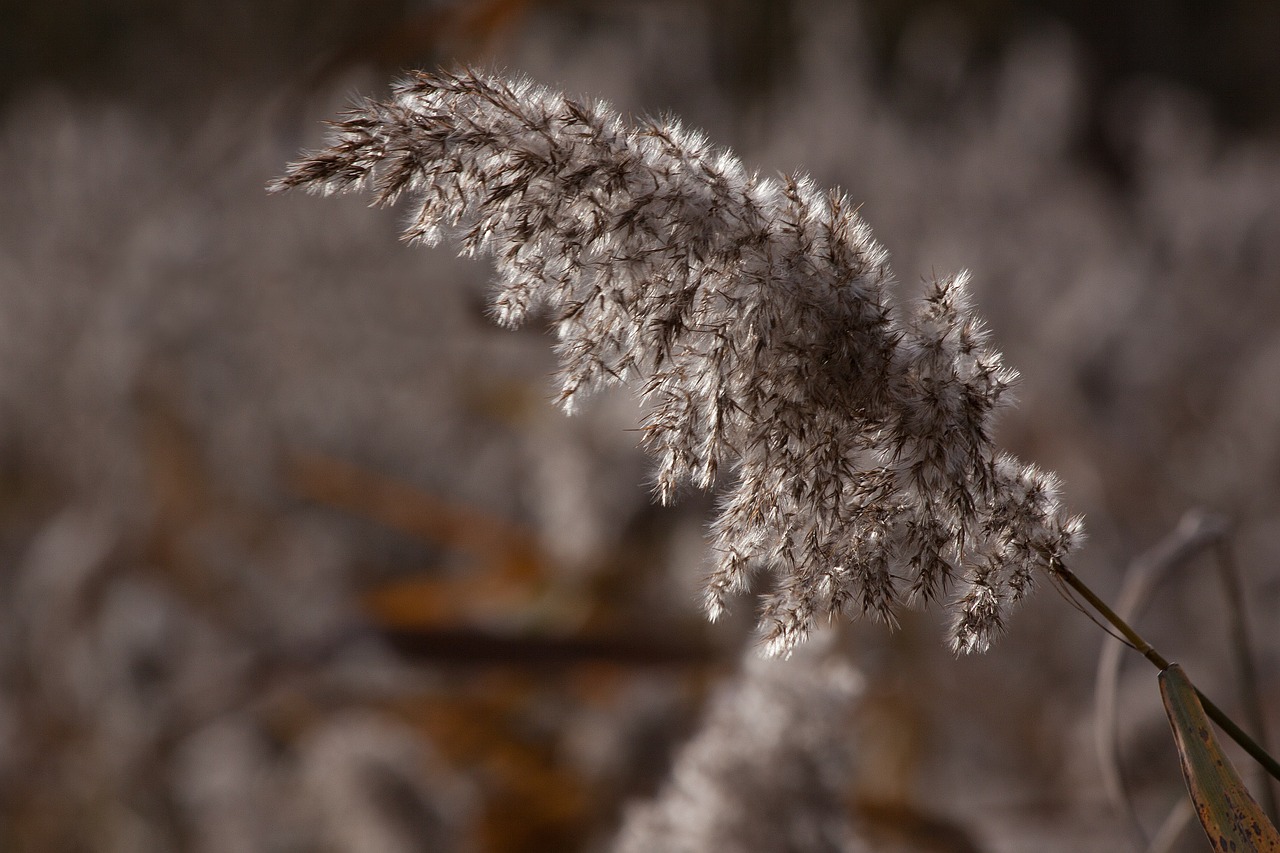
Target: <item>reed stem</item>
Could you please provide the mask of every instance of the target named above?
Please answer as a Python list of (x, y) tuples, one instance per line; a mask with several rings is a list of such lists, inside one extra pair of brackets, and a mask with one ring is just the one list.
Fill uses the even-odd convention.
[[(1054, 568), (1055, 576), (1077, 593), (1100, 615), (1109, 623), (1141, 654), (1162, 672), (1170, 665), (1169, 661), (1144, 639), (1084, 582), (1066, 567), (1059, 565)], [(1197, 688), (1196, 692), (1206, 713), (1223, 731), (1252, 757), (1275, 779), (1280, 780), (1280, 763), (1273, 757), (1214, 703)]]

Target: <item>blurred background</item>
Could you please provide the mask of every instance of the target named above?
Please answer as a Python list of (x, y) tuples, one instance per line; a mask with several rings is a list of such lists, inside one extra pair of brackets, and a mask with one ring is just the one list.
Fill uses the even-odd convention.
[[(5, 0), (0, 5), (0, 766), (0, 849), (18, 851), (591, 851), (608, 849), (629, 806), (658, 791), (678, 750), (752, 645), (753, 602), (711, 627), (697, 609), (712, 496), (688, 494), (676, 508), (653, 507), (630, 394), (602, 394), (571, 420), (551, 406), (553, 355), (541, 328), (500, 331), (484, 315), (489, 265), (398, 243), (399, 212), (367, 209), (365, 199), (266, 195), (263, 189), (357, 95), (380, 95), (403, 70), (474, 63), (609, 101), (627, 113), (674, 113), (763, 172), (802, 170), (846, 190), (889, 251), (906, 295), (936, 273), (972, 270), (977, 308), (1023, 383), (998, 437), (1006, 448), (1063, 476), (1066, 505), (1085, 515), (1091, 539), (1073, 569), (1113, 599), (1129, 565), (1197, 507), (1228, 518), (1272, 730), (1280, 726), (1280, 45), (1280, 5), (1264, 2), (672, 0), (212, 0)], [(1108, 799), (1095, 743), (1094, 679), (1104, 635), (1045, 585), (987, 656), (955, 660), (945, 647), (938, 613), (904, 614), (902, 627), (843, 625), (834, 642), (865, 683), (835, 732), (854, 757), (841, 806), (875, 850), (1131, 850), (1134, 830)], [(1139, 627), (1230, 712), (1239, 712), (1237, 677), (1217, 562), (1206, 552), (1170, 573), (1145, 601)], [(1185, 794), (1152, 671), (1131, 654), (1116, 683), (1117, 764), (1148, 834)], [(1193, 826), (1172, 849), (1202, 849)]]

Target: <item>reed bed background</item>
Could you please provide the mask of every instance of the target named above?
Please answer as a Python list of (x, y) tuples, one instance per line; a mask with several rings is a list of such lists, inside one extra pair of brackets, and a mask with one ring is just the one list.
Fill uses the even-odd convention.
[[(686, 844), (792, 849), (1017, 850), (1124, 849), (1132, 830), (1108, 800), (1094, 744), (1094, 675), (1104, 635), (1043, 586), (986, 656), (953, 657), (942, 613), (904, 613), (900, 628), (848, 623), (787, 663), (752, 663), (754, 612), (746, 599), (712, 627), (699, 612), (715, 499), (695, 492), (656, 507), (632, 392), (597, 394), (571, 419), (555, 410), (554, 352), (540, 324), (503, 331), (485, 316), (492, 268), (397, 241), (403, 210), (368, 210), (360, 198), (269, 197), (263, 189), (356, 93), (380, 96), (403, 69), (469, 62), (507, 70), (638, 113), (673, 112), (765, 173), (802, 171), (846, 191), (888, 252), (906, 295), (940, 274), (970, 269), (974, 305), (1021, 380), (996, 432), (999, 445), (1060, 475), (1063, 503), (1089, 524), (1071, 568), (1114, 597), (1127, 567), (1198, 507), (1225, 517), (1253, 625), (1265, 706), (1276, 729), (1280, 581), (1280, 151), (1264, 36), (1280, 23), (1245, 3), (1200, 27), (1176, 8), (1159, 21), (1116, 16), (1107, 43), (1085, 3), (1018, 19), (985, 6), (744, 2), (224, 3), (10, 7), (0, 32), (29, 34), (8, 56), (0, 89), (0, 550), (0, 847), (17, 850), (642, 850), (637, 833), (687, 829)], [(1145, 602), (1142, 630), (1225, 706), (1236, 697), (1226, 604), (1209, 554), (1170, 573)], [(1119, 765), (1149, 833), (1185, 794), (1151, 672), (1134, 664), (1118, 677)], [(739, 805), (741, 820), (694, 825), (659, 794), (674, 769), (703, 793), (740, 781), (740, 800), (697, 799), (694, 815)], [(763, 808), (804, 793), (810, 811)], [(1175, 849), (1201, 849), (1193, 827)], [(786, 835), (787, 815), (813, 830)], [(1197, 33), (1201, 60), (1183, 55)]]

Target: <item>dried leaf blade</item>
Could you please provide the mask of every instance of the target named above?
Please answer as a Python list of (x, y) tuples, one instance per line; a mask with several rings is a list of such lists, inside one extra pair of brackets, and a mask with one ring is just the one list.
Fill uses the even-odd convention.
[(1178, 664), (1172, 664), (1158, 676), (1164, 705), (1172, 727), (1183, 773), (1198, 816), (1214, 850), (1280, 851), (1280, 835), (1250, 794), (1218, 743), (1191, 682)]

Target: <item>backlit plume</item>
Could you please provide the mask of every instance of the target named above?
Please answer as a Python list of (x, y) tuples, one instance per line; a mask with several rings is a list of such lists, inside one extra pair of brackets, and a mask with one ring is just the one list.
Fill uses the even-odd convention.
[(379, 204), (412, 199), (407, 238), (492, 257), (499, 273), (491, 308), (498, 323), (515, 327), (535, 312), (549, 319), (558, 339), (560, 402), (569, 411), (592, 389), (622, 382), (634, 384), (646, 404), (645, 445), (657, 459), (656, 495), (668, 503), (684, 482), (721, 491), (705, 605), (713, 619), (767, 571), (761, 626), (770, 653), (788, 653), (820, 618), (863, 611), (891, 623), (899, 606), (944, 599), (953, 614), (951, 641), (957, 651), (984, 650), (1040, 571), (1052, 573), (1082, 536), (1080, 520), (1062, 514), (1054, 478), (995, 449), (992, 422), (1017, 374), (1004, 365), (970, 307), (965, 273), (933, 282), (918, 304), (899, 304), (886, 254), (844, 194), (815, 187), (808, 177), (764, 178), (671, 119), (626, 121), (606, 104), (577, 100), (529, 83), (464, 72), (416, 75), (398, 85), (388, 101), (363, 103), (337, 125), (330, 146), (293, 165), (272, 189), (368, 190)]

